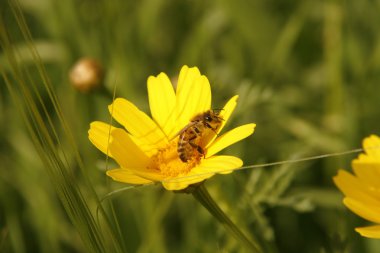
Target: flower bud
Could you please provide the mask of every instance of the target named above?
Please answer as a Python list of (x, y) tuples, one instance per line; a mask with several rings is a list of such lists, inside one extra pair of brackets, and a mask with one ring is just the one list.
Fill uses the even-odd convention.
[(104, 72), (102, 67), (100, 63), (96, 60), (91, 58), (80, 58), (71, 69), (69, 75), (70, 81), (74, 88), (81, 92), (86, 93), (99, 88), (102, 84), (104, 76)]

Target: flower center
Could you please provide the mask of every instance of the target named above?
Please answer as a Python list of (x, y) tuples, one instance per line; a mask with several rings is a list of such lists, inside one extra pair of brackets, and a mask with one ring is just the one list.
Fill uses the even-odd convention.
[(148, 169), (159, 170), (159, 173), (166, 177), (177, 177), (181, 175), (185, 175), (189, 173), (191, 169), (198, 165), (202, 157), (202, 156), (195, 151), (194, 154), (190, 160), (184, 163), (179, 157), (177, 149), (178, 141), (178, 137), (170, 142), (165, 148), (159, 149), (157, 153), (151, 157), (151, 162), (148, 166)]

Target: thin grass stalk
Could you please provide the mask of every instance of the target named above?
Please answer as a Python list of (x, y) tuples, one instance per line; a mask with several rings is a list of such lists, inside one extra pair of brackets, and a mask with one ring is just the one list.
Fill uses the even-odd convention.
[[(60, 157), (54, 150), (52, 146), (53, 144), (51, 139), (47, 132), (48, 130), (43, 126), (43, 122), (32, 100), (30, 102), (30, 96), (25, 89), (22, 89), (22, 96), (12, 87), (12, 83), (3, 71), (3, 76), (9, 90), (16, 104), (18, 104), (23, 118), (25, 122), (37, 152), (46, 168), (58, 195), (70, 219), (78, 230), (79, 233), (87, 248), (92, 252), (107, 252), (102, 243), (103, 239), (96, 224), (93, 221), (79, 189), (73, 182), (75, 182), (71, 175), (67, 173), (66, 167), (62, 162)], [(27, 109), (21, 106), (23, 101), (23, 97), (28, 105)], [(26, 87), (24, 83), (22, 87)]]
[[(5, 27), (2, 22), (1, 37), (1, 46), (10, 67), (10, 71), (15, 80), (13, 83), (3, 69), (1, 71), (6, 84), (11, 95), (15, 103), (19, 108), (36, 149), (44, 164), (51, 178), (62, 203), (71, 220), (78, 231), (87, 248), (92, 252), (108, 252), (111, 248), (116, 252), (122, 252), (120, 244), (114, 237), (111, 229), (107, 225), (107, 231), (111, 231), (112, 247), (106, 246), (106, 241), (99, 227), (96, 223), (86, 202), (73, 177), (64, 152), (61, 152), (64, 158), (61, 157), (55, 143), (58, 142), (58, 147), (62, 146), (52, 121), (51, 117), (47, 112), (46, 108), (34, 85), (30, 85), (35, 89), (31, 91), (27, 83), (34, 84), (28, 72), (20, 67), (16, 60), (16, 56)], [(34, 51), (36, 65), (46, 90), (47, 90), (61, 124), (70, 140), (77, 157), (77, 162), (84, 173), (84, 167), (72, 137), (63, 117), (55, 95), (48, 80), (44, 69), (31, 40), (29, 32), (17, 2), (11, 2), (12, 9), (26, 40)], [(42, 115), (39, 111), (35, 100), (31, 94), (37, 95), (37, 100), (42, 106), (42, 110), (48, 120), (48, 125), (45, 124)], [(88, 184), (95, 198), (97, 199), (94, 189)], [(22, 106), (23, 102), (28, 106)], [(105, 218), (107, 223), (107, 217), (103, 215)]]
[[(18, 1), (10, 1), (11, 8), (27, 43), (31, 54), (38, 67), (37, 69), (39, 72), (42, 82), (56, 113), (61, 127), (62, 127), (69, 144), (74, 154), (79, 167), (83, 175), (85, 175), (84, 180), (96, 201), (100, 206), (100, 201), (94, 189), (89, 181), (88, 182), (87, 172), (79, 153), (73, 136), (68, 126), (63, 114), (57, 97), (53, 89), (41, 59), (34, 45), (32, 37), (28, 28), (20, 7)], [(114, 234), (112, 238), (116, 236), (121, 243), (124, 252), (125, 248), (122, 238), (121, 231), (118, 227), (117, 219), (114, 212), (110, 213), (114, 220), (113, 224), (117, 231), (116, 235), (112, 229), (110, 229), (110, 221), (102, 206), (98, 209), (107, 223), (106, 228), (110, 234)], [(54, 139), (58, 144), (58, 146), (62, 146), (61, 142), (56, 131), (49, 114), (37, 90), (36, 85), (33, 85), (34, 90), (40, 104), (43, 109), (44, 114), (47, 118), (50, 125), (50, 129), (52, 130)], [(68, 165), (67, 159), (64, 153), (62, 153), (67, 163)], [(114, 239), (113, 243), (117, 245), (118, 243)]]

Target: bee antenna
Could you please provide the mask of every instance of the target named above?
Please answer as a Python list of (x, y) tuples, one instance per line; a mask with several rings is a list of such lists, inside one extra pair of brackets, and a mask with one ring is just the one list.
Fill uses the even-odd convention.
[(220, 112), (224, 110), (225, 109), (214, 109), (212, 110), (214, 114), (215, 113), (218, 118), (224, 121), (225, 120), (221, 117), (219, 117)]
[(217, 114), (218, 114), (225, 109), (213, 109), (212, 111)]

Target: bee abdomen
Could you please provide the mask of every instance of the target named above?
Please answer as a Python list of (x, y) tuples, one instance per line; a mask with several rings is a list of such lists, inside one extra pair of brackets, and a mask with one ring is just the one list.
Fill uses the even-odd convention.
[(187, 156), (186, 157), (185, 153), (180, 153), (179, 158), (180, 158), (182, 162), (187, 162), (189, 160)]
[(192, 149), (188, 142), (179, 142), (178, 144), (177, 151), (181, 160), (181, 161), (186, 162), (191, 159)]

